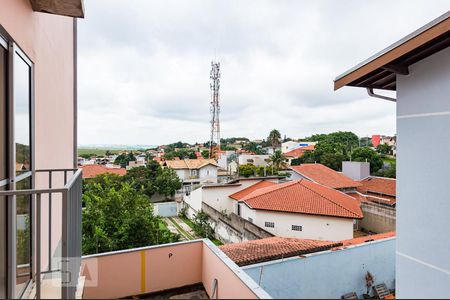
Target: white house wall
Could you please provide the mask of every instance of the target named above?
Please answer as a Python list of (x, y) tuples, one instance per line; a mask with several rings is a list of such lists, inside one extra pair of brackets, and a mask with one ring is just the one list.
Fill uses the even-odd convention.
[(203, 167), (199, 170), (199, 177), (201, 182), (206, 182), (204, 181), (215, 183), (217, 183), (217, 167), (212, 165), (208, 165)]
[[(310, 239), (334, 241), (339, 241), (353, 238), (353, 219), (301, 214), (293, 213), (275, 212), (251, 209), (245, 204), (241, 204), (241, 216), (247, 220), (252, 219), (254, 224), (277, 236), (286, 237)], [(275, 228), (265, 227), (265, 222), (275, 222)], [(302, 226), (302, 231), (292, 231), (292, 225)]]
[[(397, 165), (397, 250), (396, 264), (397, 280), (397, 298), (441, 298), (445, 295), (450, 297), (450, 245), (449, 236), (450, 220), (448, 216), (450, 211), (450, 191), (449, 187), (450, 161), (450, 142), (449, 138), (450, 118), (450, 48), (447, 48), (409, 67), (409, 76), (397, 76), (397, 150), (398, 154)], [(426, 140), (426, 149), (420, 141)]]

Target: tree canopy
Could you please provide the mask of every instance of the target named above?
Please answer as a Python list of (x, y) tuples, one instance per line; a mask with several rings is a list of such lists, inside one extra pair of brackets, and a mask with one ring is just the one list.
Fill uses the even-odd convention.
[(368, 162), (370, 163), (370, 169), (371, 173), (374, 173), (380, 169), (383, 165), (383, 161), (380, 155), (369, 147), (360, 147), (362, 148), (358, 148), (353, 151), (351, 157), (353, 161)]
[(103, 174), (100, 180), (88, 182), (83, 195), (83, 241), (82, 246), (84, 255), (152, 245), (164, 243), (175, 242), (179, 240), (179, 236), (172, 234), (165, 226), (161, 219), (153, 214), (153, 206), (146, 195), (133, 187), (133, 185), (127, 182), (118, 182), (118, 175), (110, 174)]
[(281, 136), (280, 132), (276, 129), (273, 129), (269, 134), (267, 141), (272, 147), (274, 149), (280, 146), (281, 144)]

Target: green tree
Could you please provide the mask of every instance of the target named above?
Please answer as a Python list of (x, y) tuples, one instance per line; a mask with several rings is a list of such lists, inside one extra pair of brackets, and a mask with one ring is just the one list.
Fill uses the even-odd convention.
[(193, 220), (194, 228), (193, 228), (196, 233), (200, 236), (204, 238), (213, 239), (215, 239), (214, 234), (214, 230), (210, 225), (209, 220), (209, 216), (202, 210), (196, 214), (195, 215)]
[(283, 153), (282, 154), (281, 150), (277, 150), (274, 154), (269, 157), (270, 161), (273, 166), (278, 169), (282, 169), (286, 168), (287, 164), (287, 160)]
[(381, 156), (376, 152), (370, 148), (368, 147), (360, 147), (362, 148), (358, 148), (353, 151), (351, 157), (353, 161), (369, 162), (370, 163), (370, 167), (371, 173), (375, 173), (376, 172), (383, 166), (383, 162)]
[(245, 177), (250, 177), (255, 175), (256, 168), (254, 165), (250, 164), (239, 165), (239, 175)]
[(155, 179), (154, 184), (158, 193), (165, 196), (174, 196), (176, 191), (182, 188), (182, 183), (175, 171), (175, 170), (168, 168), (164, 168), (159, 171), (159, 172)]
[(386, 144), (379, 144), (376, 148), (376, 150), (378, 153), (386, 155), (389, 154), (392, 148), (390, 145)]
[(203, 150), (201, 153), (202, 157), (206, 159), (209, 158), (210, 153), (209, 150)]
[[(162, 225), (162, 220), (153, 214), (153, 206), (150, 202), (148, 197), (136, 189), (129, 183), (123, 183), (118, 187), (109, 186), (91, 182), (89, 187), (83, 195), (83, 201), (84, 205), (82, 222), (83, 230), (83, 239), (82, 246), (84, 255), (89, 254), (153, 245), (164, 243), (175, 242), (179, 240), (179, 236), (173, 234)], [(105, 177), (111, 176), (108, 173)], [(107, 182), (108, 178), (103, 178)]]
[(279, 131), (275, 129), (273, 129), (269, 134), (268, 139), (267, 137), (267, 142), (269, 142), (275, 152), (275, 149), (281, 145), (281, 135)]
[(392, 178), (396, 178), (396, 164), (394, 163), (390, 163), (389, 167), (382, 169), (378, 170), (375, 174), (378, 176)]

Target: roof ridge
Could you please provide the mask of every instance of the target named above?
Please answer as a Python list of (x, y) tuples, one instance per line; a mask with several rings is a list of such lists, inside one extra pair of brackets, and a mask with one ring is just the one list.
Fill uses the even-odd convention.
[[(316, 191), (311, 189), (311, 188), (304, 185), (301, 186), (303, 186), (309, 190), (317, 194), (338, 206), (351, 213), (352, 214), (357, 216), (358, 217), (356, 213), (352, 211), (338, 203), (337, 203), (333, 200), (326, 196)], [(328, 188), (334, 191), (341, 193), (346, 196), (351, 197), (339, 191), (330, 188), (325, 186), (318, 183), (315, 183), (323, 187)]]
[[(285, 188), (300, 182), (300, 181), (304, 179), (301, 179), (297, 181), (287, 182), (282, 184), (277, 184), (274, 186), (264, 187), (267, 188), (271, 188), (273, 187), (274, 189), (265, 193), (258, 195), (256, 195), (246, 199), (241, 199), (241, 201), (246, 201), (254, 198), (259, 196), (269, 194), (274, 192)], [(254, 191), (248, 195), (246, 196), (248, 196), (257, 191), (259, 190), (256, 190)], [(284, 186), (282, 185), (284, 184)], [(263, 187), (262, 189), (264, 189)]]

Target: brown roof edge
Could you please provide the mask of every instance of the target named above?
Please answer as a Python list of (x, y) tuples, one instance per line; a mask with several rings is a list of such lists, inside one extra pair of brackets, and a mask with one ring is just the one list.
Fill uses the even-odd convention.
[(30, 2), (34, 11), (39, 12), (52, 14), (65, 16), (77, 18), (84, 18), (84, 0), (66, 0), (62, 1), (46, 0), (30, 0)]
[(365, 61), (339, 76), (334, 81), (334, 91), (370, 73), (400, 57), (430, 41), (446, 33), (450, 30), (450, 11), (449, 11), (421, 28), (373, 56)]

